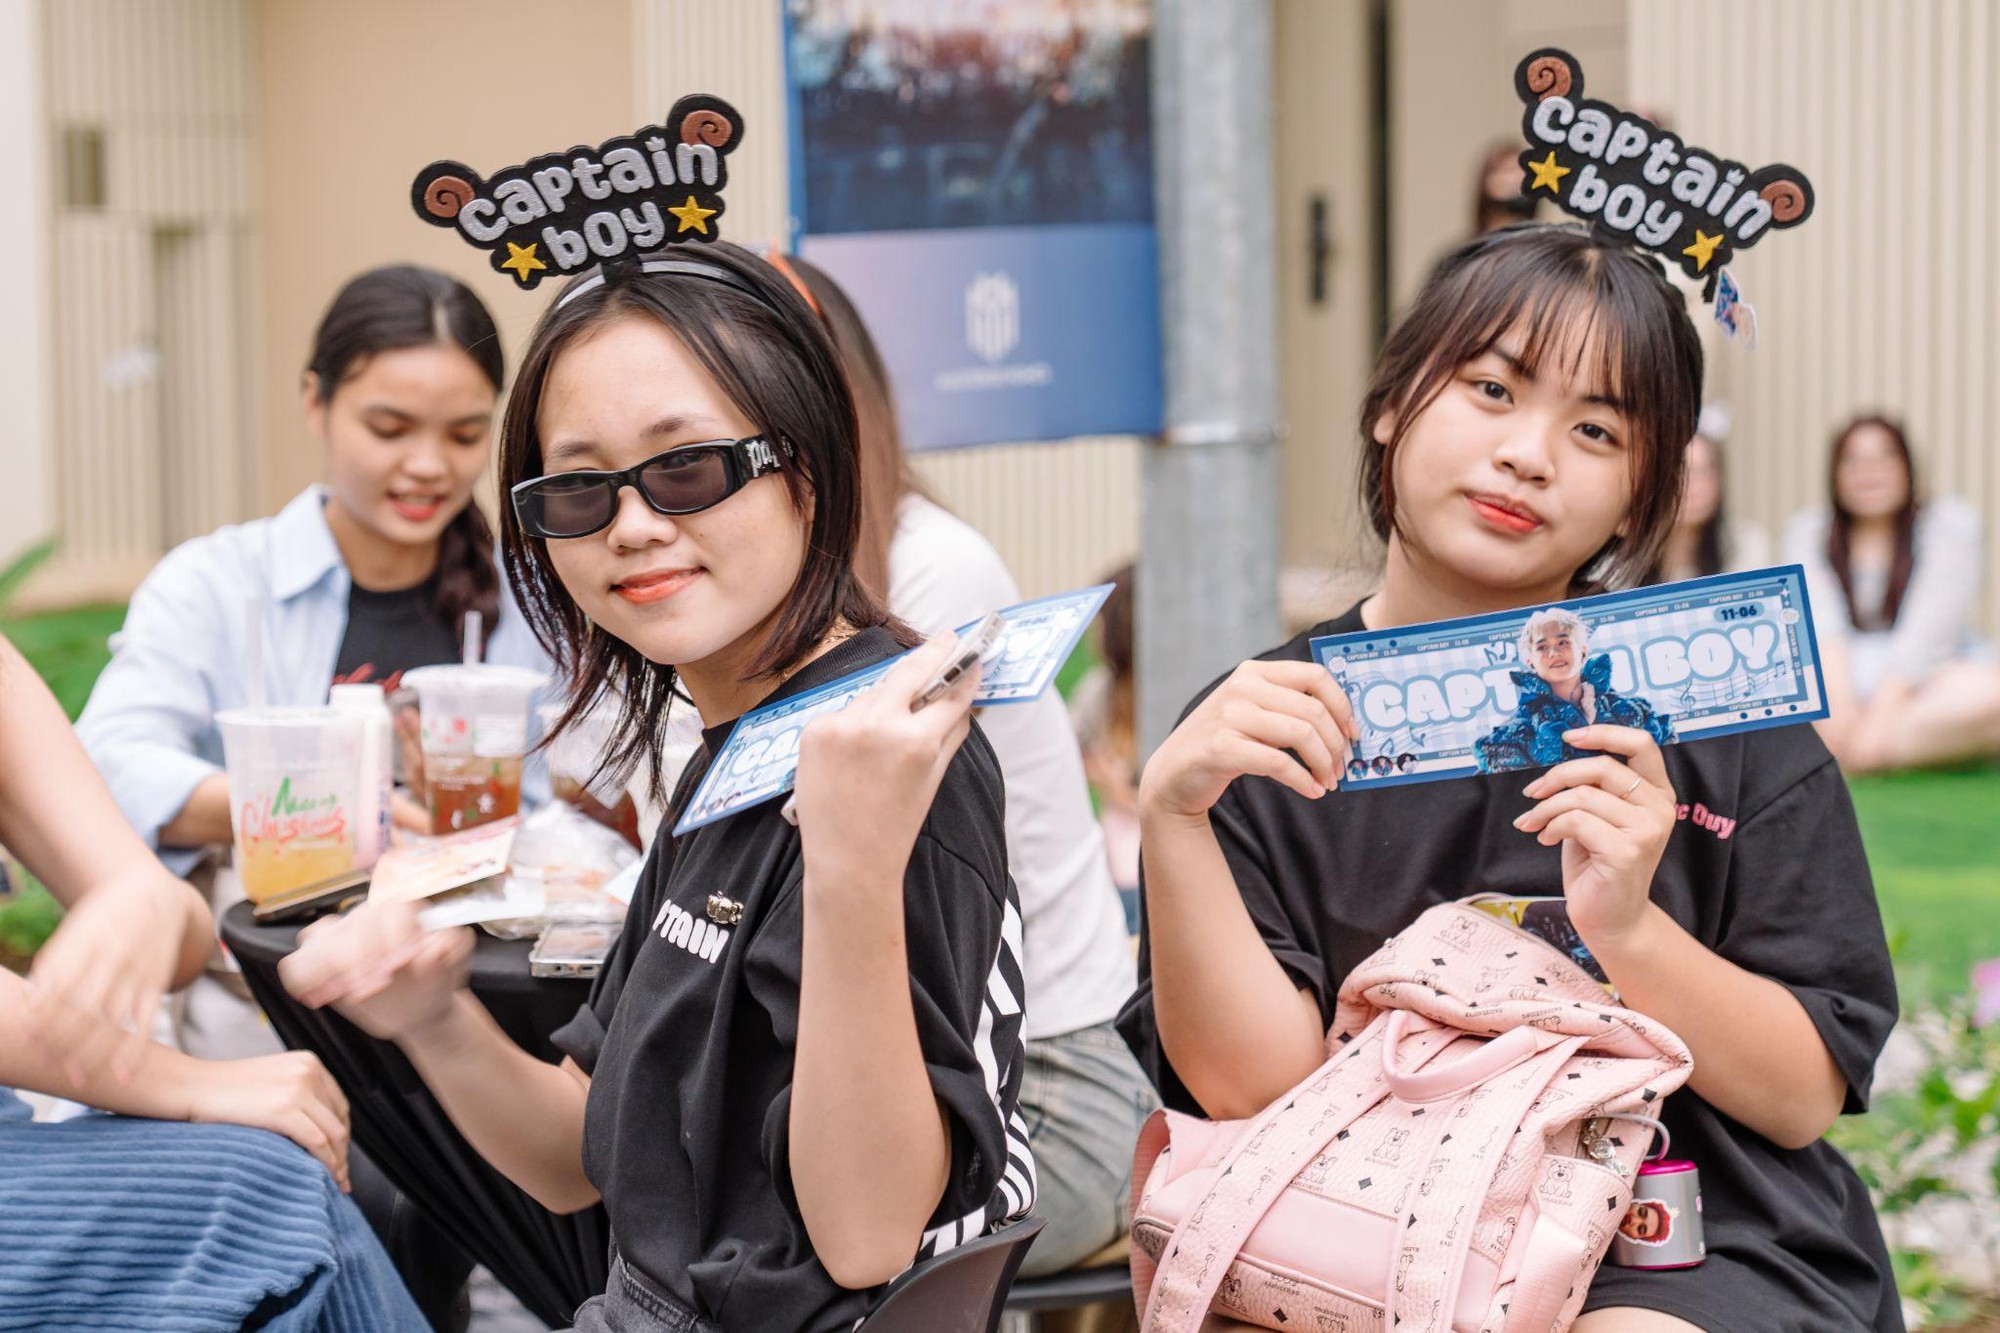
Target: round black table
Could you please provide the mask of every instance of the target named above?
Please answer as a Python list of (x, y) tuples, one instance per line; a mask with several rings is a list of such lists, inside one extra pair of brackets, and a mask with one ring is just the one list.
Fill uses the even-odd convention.
[[(221, 937), (240, 964), (246, 983), (286, 1047), (317, 1053), (350, 1101), (353, 1139), (378, 1163), (384, 1175), (449, 1236), (515, 1294), (529, 1310), (552, 1325), (566, 1327), (577, 1304), (606, 1289), (608, 1225), (601, 1205), (568, 1215), (552, 1214), (485, 1162), (462, 1137), (398, 1048), (367, 1035), (330, 1009), (309, 1010), (291, 998), (278, 979), (278, 965), (295, 947), (299, 925), (259, 925), (248, 903), (237, 903), (221, 917)], [(471, 988), (512, 1040), (539, 1059), (560, 1059), (549, 1038), (589, 996), (588, 980), (533, 978), (527, 968), (531, 941), (502, 941), (480, 933), (472, 961)]]

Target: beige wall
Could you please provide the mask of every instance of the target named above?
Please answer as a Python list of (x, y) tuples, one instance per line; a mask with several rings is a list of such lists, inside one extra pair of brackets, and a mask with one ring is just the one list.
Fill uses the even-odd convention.
[(418, 261), (463, 277), (485, 298), (500, 327), (511, 367), (549, 295), (548, 287), (525, 295), (452, 232), (423, 224), (408, 205), (409, 180), (429, 161), (449, 157), (486, 171), (579, 142), (596, 142), (633, 128), (636, 53), (630, 0), (570, 0), (559, 8), (562, 42), (551, 42), (547, 28), (557, 9), (524, 0), (342, 0), (336, 4), (286, 0), (261, 6), (259, 41), (261, 360), (257, 373), (262, 431), (255, 450), (257, 510), (268, 513), (320, 472), (320, 461), (300, 419), (298, 379), (319, 315), (344, 279), (373, 264)]
[[(0, 434), (0, 473), (7, 477), (8, 501), (0, 515), (0, 565), (55, 530), (57, 520), (51, 367), (45, 333), (49, 321), (50, 228), (46, 210), (17, 203), (9, 227), (8, 256), (16, 274), (9, 300), (0, 303), (0, 402), (8, 403), (7, 426)], [(25, 174), (14, 182), (30, 199), (47, 199), (47, 157), (43, 118), (42, 35), (36, 0), (0, 0), (0, 155)]]
[[(1365, 0), (1277, 0), (1275, 16), (1278, 293), (1282, 409), (1291, 433), (1284, 446), (1283, 557), (1287, 565), (1342, 566), (1364, 558), (1353, 479), (1358, 450), (1355, 416), (1374, 354), (1371, 273), (1375, 224), (1371, 171), (1369, 6)], [(1310, 208), (1315, 196), (1325, 197), (1331, 246), (1323, 303), (1311, 302)]]
[(1561, 46), (1575, 54), (1583, 65), (1589, 95), (1616, 102), (1626, 95), (1625, 0), (1390, 0), (1390, 294), (1392, 311), (1407, 304), (1436, 260), (1471, 232), (1476, 169), (1490, 145), (1520, 141), (1521, 106), (1513, 90), (1513, 72), (1522, 55), (1543, 45)]
[(1631, 0), (1631, 81), (1633, 97), (1666, 109), (1684, 138), (1754, 165), (1783, 160), (1801, 167), (1815, 185), (1816, 211), (1799, 229), (1769, 236), (1730, 266), (1757, 311), (1762, 337), (1755, 351), (1725, 345), (1716, 378), (1731, 384), (1735, 422), (1728, 448), (1731, 505), (1774, 529), (1799, 505), (1824, 502), (1826, 450), (1832, 428), (1858, 409), (1882, 409), (1906, 418), (1928, 487), (1973, 499), (1990, 529), (1982, 576), (1988, 629), (2000, 624), (1991, 528), (2000, 515), (2000, 469), (1992, 436), (2000, 414), (2000, 271), (1991, 219), (2000, 203), (2000, 98), (1992, 84), (2000, 65), (2000, 6), (1974, 0)]

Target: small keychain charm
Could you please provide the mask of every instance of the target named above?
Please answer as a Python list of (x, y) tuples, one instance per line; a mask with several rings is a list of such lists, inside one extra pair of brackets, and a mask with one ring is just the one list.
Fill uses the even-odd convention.
[(1620, 1266), (1652, 1270), (1685, 1268), (1701, 1264), (1706, 1256), (1698, 1169), (1693, 1162), (1683, 1160), (1648, 1161), (1639, 1168), (1633, 1199), (1612, 1243), (1609, 1261)]
[(707, 898), (706, 915), (710, 921), (727, 926), (734, 926), (741, 921), (744, 906), (742, 902), (732, 899), (721, 893), (711, 893)]

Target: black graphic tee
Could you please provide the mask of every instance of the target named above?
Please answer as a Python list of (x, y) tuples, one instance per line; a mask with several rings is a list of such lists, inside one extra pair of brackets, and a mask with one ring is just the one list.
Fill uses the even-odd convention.
[[(1652, 899), (1711, 951), (1788, 988), (1805, 1008), (1849, 1086), (1847, 1112), (1864, 1110), (1875, 1060), (1896, 1017), (1896, 994), (1879, 912), (1845, 782), (1812, 727), (1802, 725), (1684, 743), (1662, 751), (1683, 814), (1654, 879)], [(1239, 778), (1212, 810), (1212, 822), (1245, 903), (1275, 958), (1330, 1018), (1344, 975), (1434, 904), (1484, 891), (1523, 896), (1562, 894), (1560, 848), (1545, 848), (1511, 823), (1534, 804), (1521, 793), (1533, 774), (1517, 772), (1361, 791), (1336, 790), (1314, 803), (1263, 777)], [(1903, 1329), (1885, 1246), (1864, 1187), (1844, 1158), (1824, 1141), (1797, 1152), (1776, 1146), (1683, 1088), (1665, 1103), (1673, 1157), (1692, 1160), (1700, 1170), (1709, 1256), (1699, 1267), (1665, 1272), (1604, 1266), (1595, 1279), (1586, 1310), (1628, 1306), (1664, 1312), (1710, 1330), (1804, 1333)], [(1170, 1107), (1201, 1113), (1160, 1047), (1154, 1015), (1149, 946), (1142, 933), (1139, 986), (1117, 1023)], [(1263, 660), (1309, 661), (1309, 638), (1364, 629), (1358, 607), (1263, 655)]]
[[(775, 799), (674, 839), (658, 837), (621, 933), (587, 1004), (553, 1039), (592, 1076), (585, 1126), (584, 1167), (605, 1200), (619, 1254), (644, 1276), (727, 1331), (849, 1329), (882, 1295), (839, 1288), (816, 1258), (789, 1179), (789, 1114), (799, 1010), (803, 923), (801, 841)], [(951, 1168), (944, 1196), (929, 1225), (920, 1254), (951, 1248), (1028, 1209), (1034, 1190), (1025, 1126), (1016, 1112), (1023, 1060), (1019, 907), (1006, 864), (1001, 776), (993, 751), (976, 725), (945, 773), (904, 879), (906, 939), (917, 1028), (928, 1074), (950, 1128)], [(772, 698), (793, 696), (899, 652), (887, 631), (871, 628), (835, 647), (795, 675)], [(710, 729), (674, 803), (683, 804), (733, 724)], [(706, 910), (712, 893), (741, 903), (740, 922), (718, 925)]]
[(378, 683), (393, 691), (404, 671), (420, 666), (455, 663), (461, 659), (457, 631), (436, 608), (437, 575), (411, 588), (375, 592), (355, 584), (350, 588), (347, 625), (336, 661), (333, 683)]

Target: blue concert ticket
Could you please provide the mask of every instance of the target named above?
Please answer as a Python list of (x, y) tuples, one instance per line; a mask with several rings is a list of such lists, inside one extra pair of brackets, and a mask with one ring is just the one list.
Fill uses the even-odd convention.
[(1587, 754), (1561, 740), (1565, 730), (1605, 722), (1642, 728), (1662, 744), (1805, 722), (1828, 715), (1803, 569), (1788, 566), (1724, 575), (1437, 623), (1314, 638), (1312, 657), (1331, 671), (1347, 694), (1362, 732), (1342, 779), (1343, 788), (1364, 788), (1550, 765)]
[[(816, 717), (844, 709), (856, 696), (885, 676), (900, 656), (743, 715), (714, 758), (673, 831), (676, 836), (790, 791), (795, 777), (801, 732)], [(1003, 625), (993, 646), (982, 658), (981, 679), (973, 701), (979, 707), (1028, 702), (1045, 691), (1112, 589), (1108, 584), (1027, 602), (1001, 611)], [(979, 623), (975, 620), (960, 628), (961, 634)]]

